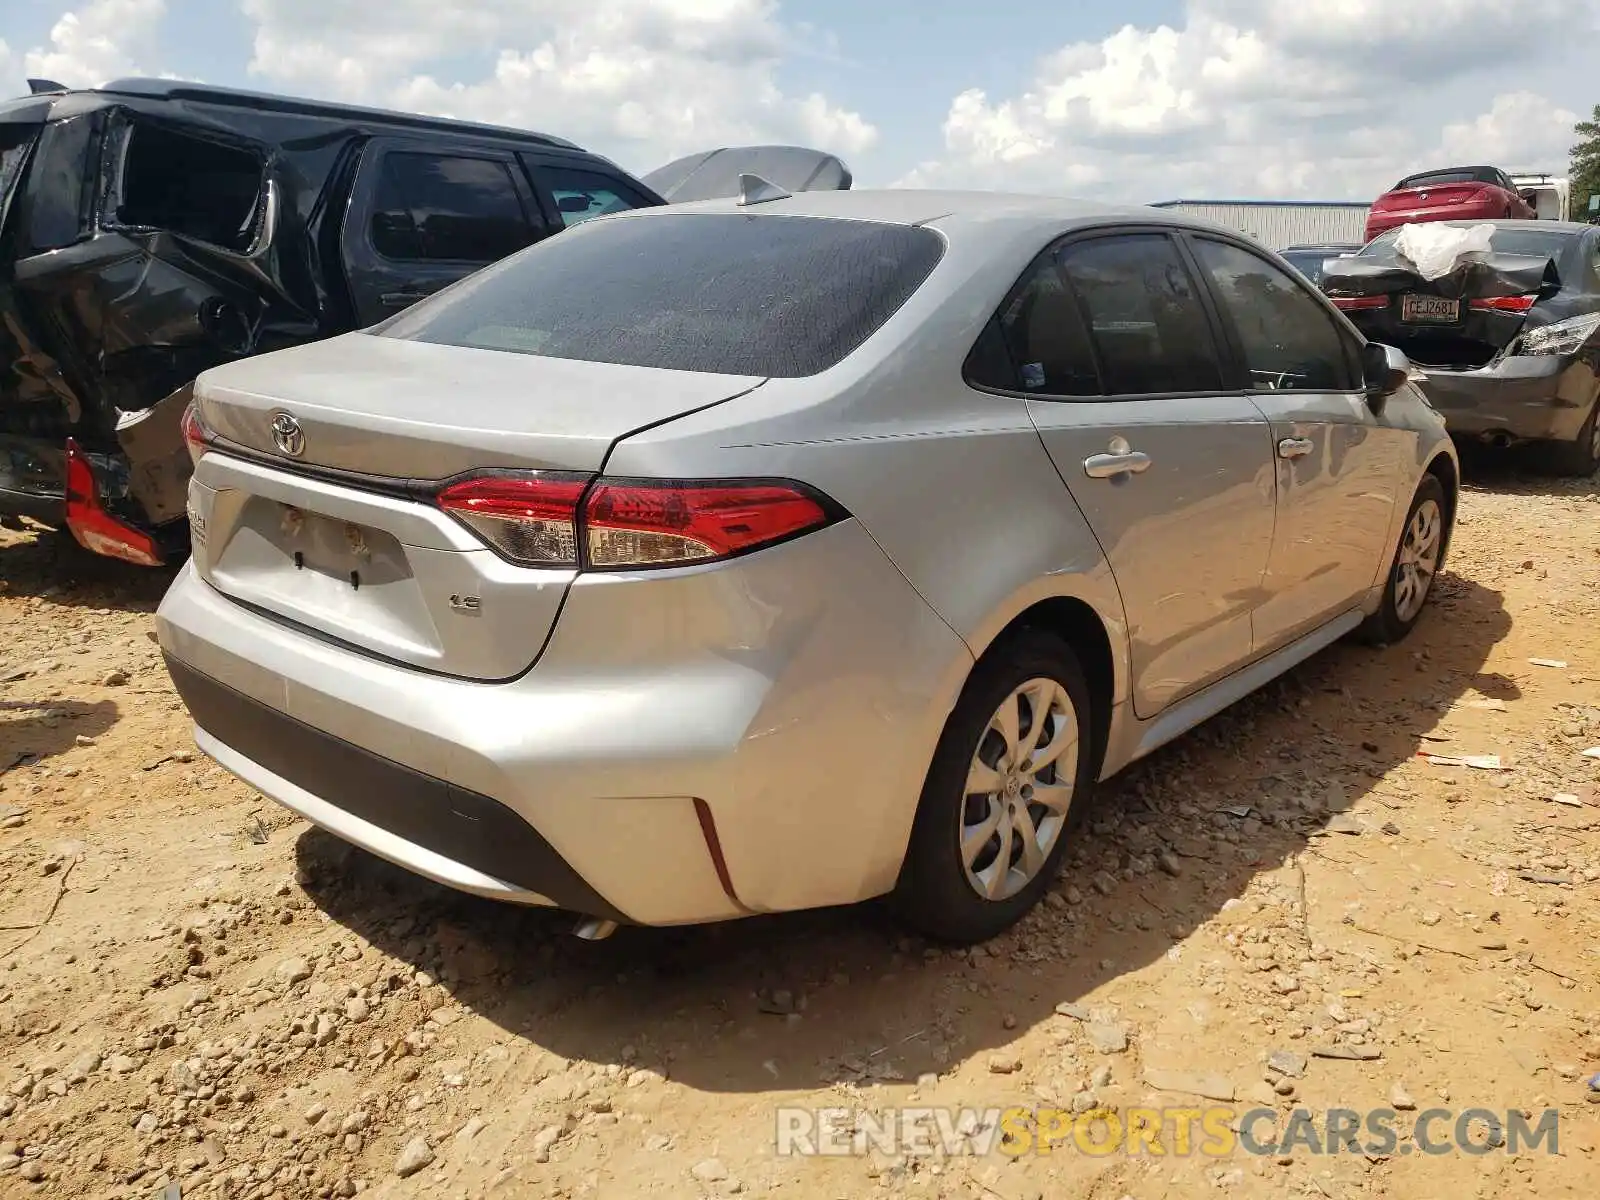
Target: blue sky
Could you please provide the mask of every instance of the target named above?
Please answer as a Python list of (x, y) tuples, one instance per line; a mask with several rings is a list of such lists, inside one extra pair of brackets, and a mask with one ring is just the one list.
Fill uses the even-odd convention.
[(1600, 100), (1600, 76), (1589, 62), (1600, 24), (1600, 0), (1433, 0), (1421, 7), (1374, 0), (1133, 0), (1090, 8), (1036, 0), (934, 5), (895, 0), (482, 0), (458, 9), (429, 0), (4, 0), (0, 7), (0, 91), (18, 91), (24, 75), (45, 71), (75, 87), (134, 71), (494, 120), (549, 130), (598, 149), (641, 172), (686, 151), (749, 140), (803, 142), (842, 153), (863, 185), (948, 185), (1099, 194), (1134, 201), (1195, 194), (1365, 199), (1403, 173), (1448, 161), (1486, 161), (1513, 168), (1563, 169), (1573, 121)]

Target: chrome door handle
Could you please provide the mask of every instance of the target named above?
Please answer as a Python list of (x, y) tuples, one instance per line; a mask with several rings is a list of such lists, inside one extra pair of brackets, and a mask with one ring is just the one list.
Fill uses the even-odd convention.
[(1083, 467), (1087, 477), (1101, 479), (1110, 478), (1127, 473), (1137, 474), (1149, 469), (1152, 459), (1146, 454), (1132, 450), (1119, 453), (1107, 453), (1092, 455), (1084, 460)]
[(1277, 446), (1279, 457), (1286, 459), (1295, 459), (1303, 457), (1313, 452), (1315, 443), (1309, 438), (1287, 438), (1279, 441)]

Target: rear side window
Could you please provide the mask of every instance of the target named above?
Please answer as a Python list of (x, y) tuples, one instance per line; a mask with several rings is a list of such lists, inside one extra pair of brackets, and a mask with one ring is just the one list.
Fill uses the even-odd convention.
[(525, 213), (507, 164), (500, 160), (393, 151), (384, 156), (377, 181), (370, 227), (372, 248), (389, 260), (489, 263), (509, 255), (529, 244), (535, 236)]
[(135, 122), (128, 135), (115, 220), (120, 225), (165, 230), (243, 254), (255, 240), (264, 190), (264, 161), (252, 151), (155, 124)]
[(646, 198), (613, 178), (595, 172), (559, 167), (540, 167), (538, 176), (553, 196), (563, 227), (570, 227), (597, 216), (647, 206)]
[(1060, 264), (1086, 310), (1106, 395), (1130, 395), (1216, 391), (1222, 387), (1222, 374), (1210, 324), (1199, 293), (1174, 243), (1165, 234), (1126, 234), (1070, 244), (1061, 252)]
[(91, 116), (87, 114), (61, 121), (49, 122), (41, 133), (22, 199), (20, 254), (24, 256), (70, 246), (89, 232), (92, 209), (91, 198), (97, 174), (91, 167), (92, 151), (99, 143)]
[(0, 230), (2, 230), (30, 148), (40, 131), (40, 126), (20, 124), (0, 124)]
[(380, 328), (381, 336), (571, 359), (687, 371), (800, 378), (835, 366), (882, 326), (922, 284), (943, 254), (943, 240), (929, 229), (872, 222), (748, 214), (660, 214), (588, 222), (466, 280), (435, 300), (423, 302)]
[(1344, 342), (1330, 314), (1300, 284), (1272, 263), (1235, 245), (1195, 238), (1194, 248), (1218, 301), (1237, 334), (1253, 390), (1340, 391), (1353, 388)]
[(1012, 298), (999, 313), (996, 327), (1006, 355), (997, 354), (998, 346), (986, 347), (987, 355), (975, 355), (968, 365), (968, 374), (973, 383), (1046, 395), (1069, 396), (1091, 396), (1101, 394), (1100, 381), (1086, 327), (1076, 300), (1061, 273), (1053, 255), (1045, 255), (1030, 268)]

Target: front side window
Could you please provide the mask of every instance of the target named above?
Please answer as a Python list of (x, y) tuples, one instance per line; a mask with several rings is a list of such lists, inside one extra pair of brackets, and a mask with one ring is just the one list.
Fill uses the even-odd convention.
[(506, 163), (499, 160), (392, 151), (383, 157), (375, 190), (370, 230), (373, 249), (386, 258), (398, 261), (494, 262), (527, 246), (535, 238)]
[(1236, 245), (1196, 238), (1193, 246), (1221, 307), (1237, 333), (1252, 387), (1256, 390), (1338, 391), (1352, 388), (1345, 343), (1330, 315), (1298, 282), (1267, 260)]
[(539, 176), (551, 193), (565, 228), (598, 216), (646, 206), (646, 200), (618, 181), (596, 172), (564, 168), (539, 168)]
[(1106, 395), (1133, 395), (1217, 391), (1223, 386), (1220, 362), (1208, 317), (1199, 292), (1172, 240), (1164, 234), (1125, 234), (1070, 244), (1060, 253), (1061, 266), (1086, 311)]

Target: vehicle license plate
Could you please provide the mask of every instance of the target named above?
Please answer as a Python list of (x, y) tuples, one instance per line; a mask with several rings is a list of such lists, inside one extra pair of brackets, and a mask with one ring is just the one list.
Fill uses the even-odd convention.
[(1433, 324), (1453, 324), (1460, 320), (1460, 301), (1441, 297), (1415, 294), (1408, 294), (1402, 297), (1401, 318), (1404, 323)]

